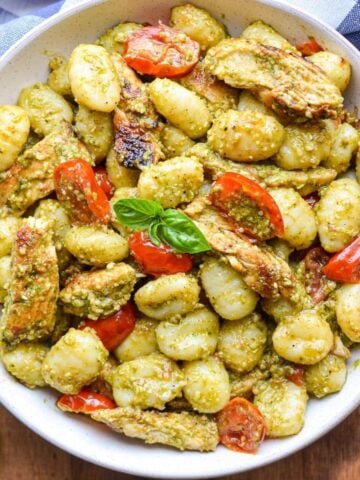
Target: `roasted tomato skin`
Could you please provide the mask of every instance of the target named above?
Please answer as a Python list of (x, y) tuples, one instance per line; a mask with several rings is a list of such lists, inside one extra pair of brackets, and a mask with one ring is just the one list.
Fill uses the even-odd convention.
[(164, 274), (166, 275), (190, 271), (192, 267), (192, 260), (190, 254), (177, 254), (168, 245), (161, 243), (159, 247), (152, 243), (147, 233), (143, 232), (136, 232), (129, 236), (129, 246), (132, 254), (144, 273), (150, 275), (157, 277)]
[(109, 409), (116, 408), (117, 405), (109, 398), (104, 395), (94, 392), (90, 388), (84, 387), (79, 393), (74, 395), (66, 394), (60, 396), (56, 403), (56, 404), (61, 410), (69, 412), (89, 414), (97, 410), (102, 409)]
[(71, 223), (78, 224), (89, 224), (96, 223), (107, 224), (110, 220), (110, 205), (105, 193), (99, 186), (96, 180), (94, 171), (88, 162), (82, 159), (76, 158), (75, 159), (65, 162), (57, 166), (54, 171), (54, 185), (57, 197), (68, 213)]
[(115, 188), (111, 182), (110, 181), (106, 171), (105, 167), (101, 166), (95, 166), (94, 169), (95, 177), (96, 181), (99, 186), (104, 192), (106, 196), (109, 200), (111, 199), (115, 190)]
[(238, 452), (255, 453), (266, 434), (266, 428), (265, 421), (263, 416), (256, 406), (246, 399), (239, 397), (235, 397), (219, 412), (215, 416), (219, 432), (220, 442), (228, 448)]
[(132, 33), (128, 38), (125, 44), (124, 58), (128, 65), (140, 73), (162, 78), (177, 78), (185, 75), (192, 69), (199, 59), (200, 53), (200, 45), (191, 39), (184, 33), (160, 23), (158, 26), (147, 26)]
[(360, 235), (359, 235), (341, 251), (332, 256), (328, 262), (323, 268), (322, 271), (329, 279), (342, 283), (360, 283)]
[(299, 50), (303, 56), (310, 56), (321, 51), (324, 51), (324, 49), (313, 37), (309, 37), (309, 40), (298, 45), (297, 46), (297, 50)]
[[(239, 222), (240, 227), (243, 227), (244, 232), (252, 237), (265, 240), (274, 236), (281, 236), (284, 232), (284, 225), (281, 213), (275, 201), (267, 191), (256, 182), (240, 174), (232, 172), (228, 172), (219, 176), (212, 186), (210, 196), (211, 202), (223, 212), (234, 218), (234, 220)], [(256, 222), (252, 225), (246, 224), (247, 220), (245, 216), (244, 223), (233, 215), (233, 211), (244, 199), (252, 204), (254, 211), (261, 212), (267, 221), (267, 231), (264, 233), (256, 231)]]
[(315, 304), (319, 303), (319, 302), (324, 300), (326, 296), (325, 287), (325, 276), (322, 270), (324, 266), (327, 262), (329, 258), (329, 256), (322, 247), (314, 247), (309, 250), (306, 254), (304, 259), (305, 269), (305, 287), (307, 292), (312, 298)]
[(133, 330), (136, 322), (135, 309), (131, 302), (129, 302), (115, 313), (109, 316), (100, 318), (97, 320), (86, 320), (78, 327), (81, 329), (88, 327), (94, 329), (96, 333), (106, 348), (110, 351), (114, 350)]

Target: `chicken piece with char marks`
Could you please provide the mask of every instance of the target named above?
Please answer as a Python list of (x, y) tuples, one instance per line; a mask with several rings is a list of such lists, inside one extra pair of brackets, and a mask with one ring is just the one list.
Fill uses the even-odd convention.
[(271, 46), (261, 44), (252, 39), (238, 38), (231, 38), (223, 40), (209, 50), (205, 58), (205, 67), (209, 72), (233, 87), (248, 89), (264, 103), (279, 115), (298, 123), (311, 119), (330, 118), (336, 118), (340, 113), (343, 103), (343, 99), (339, 90), (328, 78), (322, 70), (312, 63), (293, 53)]
[(12, 272), (9, 290), (2, 319), (1, 319), (3, 340), (12, 345), (25, 341), (41, 340), (50, 336), (55, 326), (56, 303), (59, 289), (59, 277), (56, 250), (53, 241), (52, 224), (49, 222), (31, 217), (24, 220), (17, 232), (14, 247), (12, 253)]
[(15, 162), (10, 169), (0, 174), (0, 218), (10, 215), (20, 216), (32, 205), (38, 200), (44, 198), (54, 190), (53, 174), (56, 166), (73, 158), (81, 158), (87, 161), (91, 164), (92, 160), (91, 155), (83, 144), (76, 138), (70, 125), (64, 122), (61, 126), (32, 147), (24, 152)]
[(277, 298), (281, 295), (287, 298), (292, 298), (295, 293), (295, 278), (288, 264), (263, 244), (254, 245), (246, 236), (234, 233), (232, 225), (211, 206), (206, 198), (198, 198), (186, 207), (185, 212), (195, 223), (202, 232), (213, 249), (218, 252), (225, 254), (232, 267), (241, 273), (246, 284), (262, 296), (266, 298)]

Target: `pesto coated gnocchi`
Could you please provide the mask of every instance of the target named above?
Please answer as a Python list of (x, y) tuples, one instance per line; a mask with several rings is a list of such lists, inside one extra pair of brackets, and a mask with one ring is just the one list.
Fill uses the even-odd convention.
[(343, 95), (352, 77), (349, 61), (327, 50), (303, 58), (303, 47), (297, 48), (271, 26), (260, 20), (251, 23), (235, 38), (230, 37), (220, 18), (197, 6), (186, 4), (172, 7), (169, 25), (122, 22), (75, 47), (69, 56), (51, 56), (47, 81), (23, 86), (16, 105), (0, 105), (0, 302), (4, 304), (0, 325), (0, 356), (6, 370), (27, 388), (51, 387), (61, 394), (56, 404), (63, 411), (86, 414), (128, 436), (183, 449), (211, 451), (220, 443), (233, 450), (255, 452), (265, 436), (275, 438), (298, 434), (303, 427), (309, 394), (317, 399), (340, 391), (346, 381), (351, 344), (360, 342), (360, 181), (359, 120), (343, 106)]

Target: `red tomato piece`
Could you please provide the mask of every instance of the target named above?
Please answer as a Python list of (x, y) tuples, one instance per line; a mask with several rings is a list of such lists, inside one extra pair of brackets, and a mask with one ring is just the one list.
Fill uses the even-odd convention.
[(131, 302), (129, 302), (115, 313), (109, 316), (100, 318), (97, 320), (87, 320), (80, 325), (79, 329), (83, 329), (87, 327), (94, 329), (96, 333), (103, 343), (105, 347), (110, 351), (114, 350), (133, 330), (136, 322), (135, 309)]
[(324, 288), (326, 283), (324, 283), (325, 277), (322, 272), (322, 269), (329, 259), (329, 255), (320, 247), (314, 247), (308, 251), (304, 259), (305, 267), (305, 287), (307, 292), (312, 298), (315, 304), (316, 304), (325, 299), (326, 295)]
[(164, 274), (172, 274), (191, 271), (192, 266), (192, 260), (190, 254), (177, 254), (168, 245), (161, 243), (159, 247), (152, 243), (148, 235), (144, 232), (136, 232), (129, 236), (129, 246), (132, 254), (144, 273), (157, 277)]
[(360, 283), (360, 236), (357, 237), (341, 251), (332, 256), (326, 265), (323, 267), (322, 272), (330, 279), (338, 282), (347, 283)]
[(124, 58), (128, 65), (140, 73), (162, 78), (167, 77), (172, 78), (184, 76), (192, 69), (199, 59), (200, 53), (200, 47), (198, 43), (189, 38), (186, 34), (182, 32), (164, 25), (160, 23), (158, 26), (148, 26), (140, 29), (132, 33), (128, 38), (125, 44)]
[(72, 223), (83, 224), (100, 223), (105, 224), (110, 221), (110, 204), (105, 194), (96, 181), (94, 172), (89, 163), (81, 159), (74, 159), (56, 166), (54, 173), (54, 184), (58, 200), (63, 204), (69, 216)]
[(239, 397), (235, 397), (219, 412), (215, 416), (219, 432), (220, 442), (228, 448), (232, 450), (240, 452), (255, 453), (266, 435), (266, 428), (265, 421), (263, 416), (256, 406), (244, 398)]
[(231, 217), (242, 227), (245, 233), (258, 239), (265, 240), (277, 236), (281, 236), (284, 232), (284, 225), (281, 213), (278, 206), (275, 201), (269, 193), (257, 183), (240, 174), (232, 172), (227, 172), (218, 177), (212, 186), (210, 197), (212, 203)]
[(96, 166), (94, 169), (95, 177), (96, 181), (99, 186), (104, 192), (108, 199), (110, 199), (113, 195), (115, 189), (113, 185), (110, 181), (107, 174), (105, 167), (101, 166)]
[(303, 197), (304, 199), (308, 204), (312, 209), (316, 204), (317, 204), (320, 199), (320, 196), (316, 193), (315, 192)]
[(303, 56), (309, 56), (324, 50), (324, 49), (313, 37), (309, 37), (309, 40), (300, 44), (297, 46), (297, 50), (299, 50)]
[(111, 409), (116, 408), (117, 405), (109, 398), (104, 395), (95, 392), (90, 389), (85, 387), (79, 393), (74, 395), (66, 394), (63, 395), (58, 399), (56, 403), (59, 408), (64, 411), (76, 413), (81, 413), (88, 414), (100, 409)]
[(296, 366), (295, 368), (294, 366), (293, 372), (288, 375), (287, 374), (287, 379), (292, 382), (299, 386), (303, 385), (304, 380), (304, 376), (305, 370), (303, 366)]

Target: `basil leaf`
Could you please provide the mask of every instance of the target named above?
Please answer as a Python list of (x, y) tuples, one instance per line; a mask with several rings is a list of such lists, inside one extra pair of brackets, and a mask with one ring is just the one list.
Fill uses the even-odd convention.
[(163, 213), (164, 211), (160, 204), (155, 201), (140, 199), (121, 199), (114, 204), (113, 207), (117, 218), (120, 223), (133, 229), (142, 230), (148, 228), (153, 220)]
[(159, 247), (161, 243), (161, 240), (158, 234), (158, 229), (161, 223), (161, 221), (160, 219), (157, 219), (153, 220), (148, 229), (148, 231), (151, 242), (155, 245)]
[(167, 209), (161, 216), (162, 222), (158, 227), (158, 232), (161, 238), (177, 252), (182, 253), (191, 253), (193, 254), (211, 250), (210, 246), (202, 233), (189, 217), (182, 213), (174, 209)]

